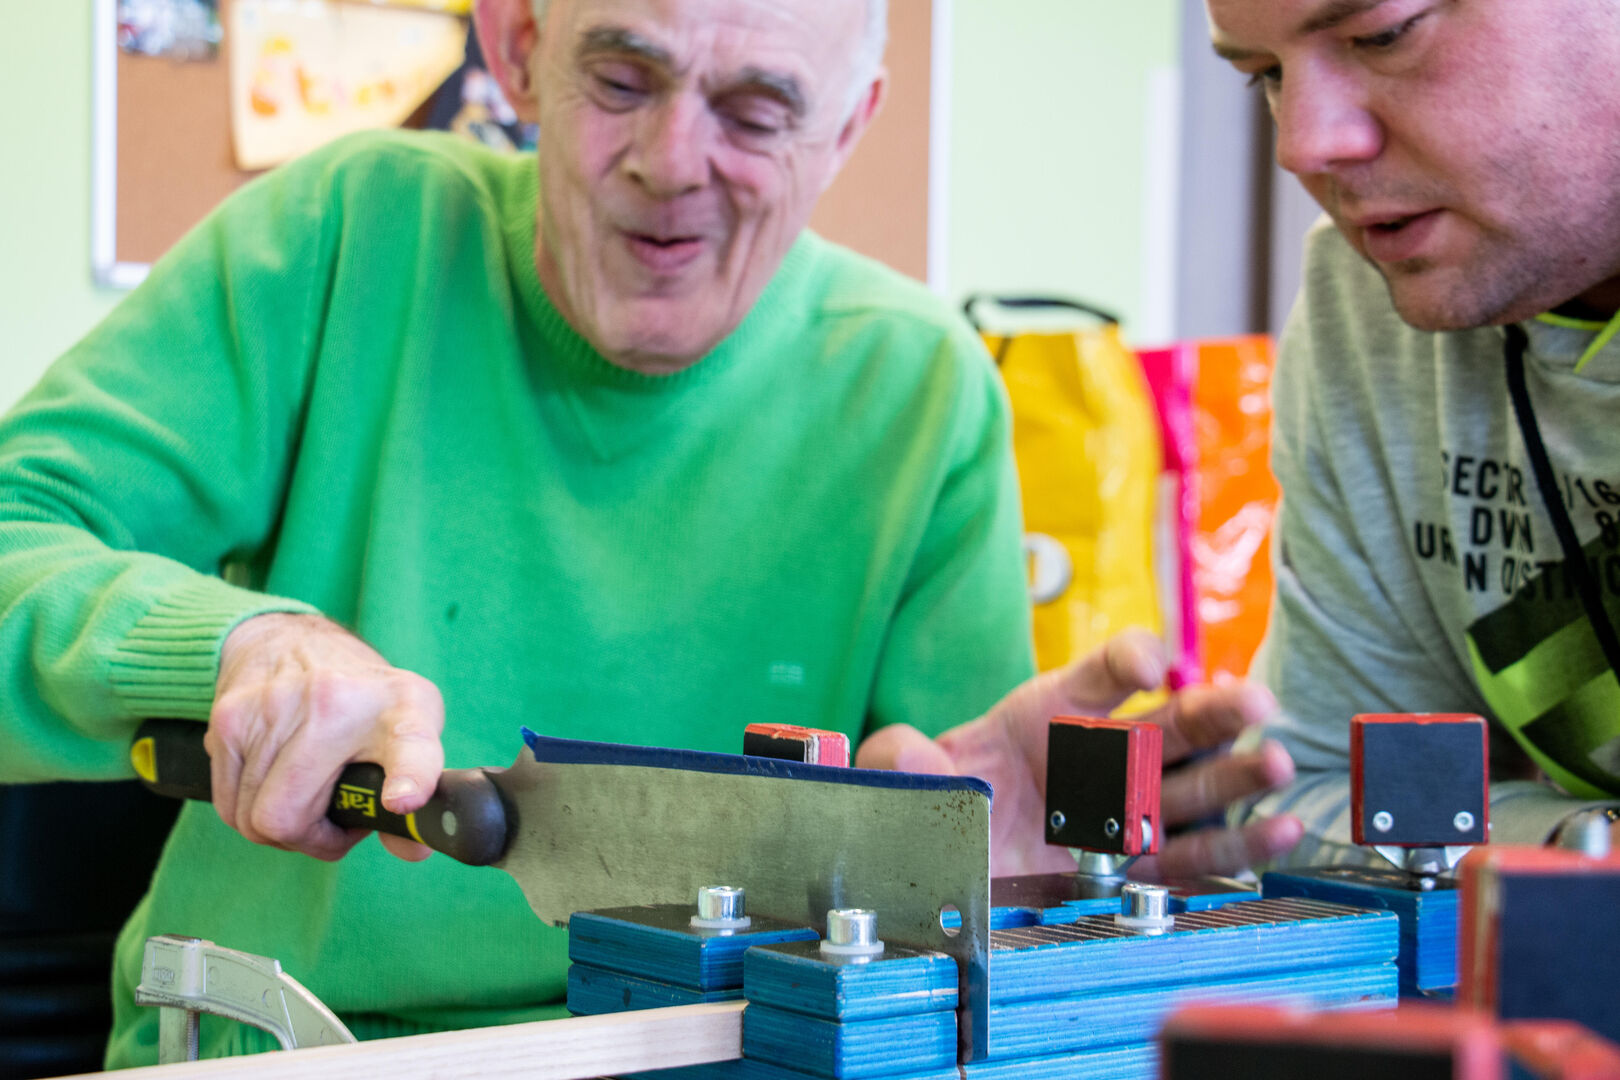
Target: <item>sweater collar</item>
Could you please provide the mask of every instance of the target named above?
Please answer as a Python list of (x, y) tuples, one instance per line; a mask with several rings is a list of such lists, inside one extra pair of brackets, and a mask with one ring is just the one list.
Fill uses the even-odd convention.
[(1604, 383), (1620, 383), (1620, 315), (1606, 323), (1547, 313), (1526, 321), (1522, 325), (1529, 339), (1531, 357), (1540, 367)]

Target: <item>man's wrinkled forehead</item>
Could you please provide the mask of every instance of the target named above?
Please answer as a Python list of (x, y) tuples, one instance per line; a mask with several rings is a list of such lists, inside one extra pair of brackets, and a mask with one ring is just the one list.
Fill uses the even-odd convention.
[(1215, 52), (1223, 58), (1238, 62), (1266, 51), (1330, 30), (1351, 19), (1389, 4), (1395, 0), (1207, 0), (1211, 37)]

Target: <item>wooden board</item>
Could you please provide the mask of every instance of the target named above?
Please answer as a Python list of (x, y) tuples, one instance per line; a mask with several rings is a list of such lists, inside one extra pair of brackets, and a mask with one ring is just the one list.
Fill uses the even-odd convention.
[(393, 1080), (496, 1080), (505, 1076), (525, 1080), (576, 1080), (662, 1068), (734, 1060), (741, 1056), (743, 1002), (738, 1001), (438, 1033), (224, 1059), (135, 1068), (118, 1072), (120, 1080), (221, 1080), (250, 1077), (254, 1080), (354, 1080), (359, 1077), (386, 1077)]

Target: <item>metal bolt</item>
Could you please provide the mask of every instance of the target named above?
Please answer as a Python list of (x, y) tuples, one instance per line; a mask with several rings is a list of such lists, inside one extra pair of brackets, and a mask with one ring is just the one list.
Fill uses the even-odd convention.
[(735, 920), (743, 918), (745, 914), (745, 890), (739, 887), (729, 886), (708, 886), (699, 888), (697, 903), (698, 917), (705, 920)]
[(1066, 817), (1061, 810), (1053, 810), (1048, 821), (1052, 832), (1059, 832), (1066, 826)]
[(1165, 887), (1138, 883), (1129, 883), (1121, 888), (1122, 914), (1135, 918), (1146, 918), (1163, 919), (1168, 912), (1168, 891)]
[(828, 940), (835, 945), (871, 945), (878, 941), (875, 911), (864, 909), (833, 909), (828, 912)]
[(886, 945), (877, 937), (876, 912), (871, 909), (830, 909), (827, 914), (827, 937), (820, 943), (819, 951), (823, 954), (848, 958), (856, 962), (864, 962), (883, 953)]
[(1372, 823), (1376, 831), (1388, 833), (1393, 827), (1394, 822), (1392, 815), (1386, 811), (1379, 811), (1373, 816)]
[(751, 920), (745, 913), (745, 892), (743, 888), (732, 886), (706, 886), (699, 889), (697, 900), (697, 913), (690, 920), (690, 925), (697, 929), (716, 931), (723, 935), (737, 932), (751, 926)]
[(1104, 823), (1104, 832), (1110, 838), (1115, 837), (1119, 834), (1121, 827), (1119, 822), (1113, 818), (1107, 818)]
[(1116, 925), (1135, 934), (1157, 935), (1165, 933), (1174, 926), (1174, 917), (1169, 914), (1168, 906), (1169, 902), (1168, 889), (1163, 886), (1134, 883), (1126, 883), (1121, 890), (1121, 911), (1113, 917)]
[(1453, 819), (1453, 823), (1457, 831), (1465, 833), (1471, 831), (1475, 824), (1475, 818), (1469, 811), (1459, 811)]

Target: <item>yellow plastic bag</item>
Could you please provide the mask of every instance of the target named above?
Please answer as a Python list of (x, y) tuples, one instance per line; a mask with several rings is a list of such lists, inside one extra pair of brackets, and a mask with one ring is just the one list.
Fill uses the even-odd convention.
[[(1038, 667), (1046, 671), (1086, 654), (1128, 626), (1164, 632), (1153, 567), (1153, 526), (1161, 467), (1160, 435), (1153, 399), (1135, 355), (1122, 342), (1117, 319), (1088, 306), (1060, 299), (973, 297), (964, 307), (998, 363), (1012, 403), (1015, 452), (1020, 478)], [(977, 314), (990, 303), (1014, 310), (1077, 310), (1101, 320), (1098, 326), (997, 334), (984, 331)]]

